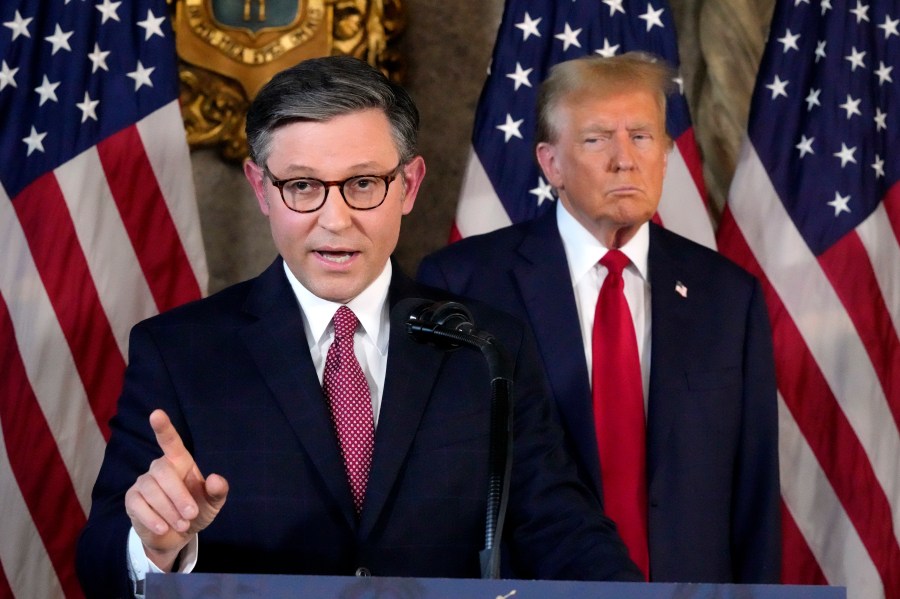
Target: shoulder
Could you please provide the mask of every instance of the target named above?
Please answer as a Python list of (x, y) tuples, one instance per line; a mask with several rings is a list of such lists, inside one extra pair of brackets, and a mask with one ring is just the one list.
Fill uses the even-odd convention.
[(146, 329), (151, 330), (182, 326), (214, 327), (218, 326), (225, 327), (234, 326), (253, 319), (247, 308), (260, 297), (268, 295), (273, 297), (290, 290), (289, 284), (283, 274), (280, 258), (265, 271), (256, 277), (227, 287), (207, 297), (183, 304), (142, 321), (136, 325), (134, 329)]
[(651, 268), (668, 267), (693, 274), (695, 278), (703, 280), (715, 285), (734, 285), (752, 287), (758, 283), (753, 275), (731, 260), (714, 250), (650, 222), (651, 229), (649, 262)]
[(497, 229), (493, 231), (464, 238), (449, 245), (433, 253), (428, 257), (439, 261), (450, 258), (455, 259), (466, 256), (478, 259), (486, 259), (493, 255), (516, 250), (526, 238), (558, 235), (554, 211), (537, 218)]

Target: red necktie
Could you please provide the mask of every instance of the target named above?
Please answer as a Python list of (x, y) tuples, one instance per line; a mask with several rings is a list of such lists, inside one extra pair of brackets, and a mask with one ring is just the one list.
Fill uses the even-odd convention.
[(357, 512), (361, 512), (371, 463), (374, 443), (374, 432), (373, 413), (369, 388), (365, 377), (354, 352), (354, 333), (359, 323), (354, 313), (345, 306), (340, 306), (333, 318), (335, 337), (328, 351), (323, 378), (323, 388), (329, 402), (333, 422), (340, 446)]
[(601, 287), (596, 307), (592, 341), (593, 363), (593, 393), (595, 428), (598, 442), (605, 511), (615, 522), (633, 560), (647, 577), (649, 570), (647, 510), (645, 425), (641, 371), (634, 326), (624, 293), (623, 270), (630, 260), (618, 250), (610, 250), (599, 262), (609, 270)]

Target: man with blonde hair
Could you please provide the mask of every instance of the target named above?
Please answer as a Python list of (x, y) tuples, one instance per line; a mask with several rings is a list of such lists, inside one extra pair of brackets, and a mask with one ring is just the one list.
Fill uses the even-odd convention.
[(535, 154), (543, 172), (558, 196), (556, 209), (531, 221), (462, 240), (422, 260), (420, 281), (490, 303), (528, 321), (537, 339), (544, 366), (583, 480), (599, 495), (644, 575), (653, 581), (778, 583), (780, 570), (780, 535), (776, 395), (771, 335), (761, 287), (753, 277), (721, 255), (650, 222), (659, 204), (671, 141), (666, 129), (666, 95), (671, 92), (674, 73), (664, 62), (646, 54), (630, 53), (610, 58), (591, 56), (557, 64), (539, 90)]

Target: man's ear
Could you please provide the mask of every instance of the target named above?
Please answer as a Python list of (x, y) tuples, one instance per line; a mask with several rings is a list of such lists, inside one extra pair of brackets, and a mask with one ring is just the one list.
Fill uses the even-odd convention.
[(403, 178), (404, 191), (404, 195), (401, 200), (402, 204), (402, 215), (408, 214), (412, 211), (420, 187), (426, 172), (425, 162), (423, 156), (416, 156), (402, 168), (399, 176)]
[(265, 184), (265, 173), (261, 167), (248, 158), (244, 161), (243, 168), (244, 174), (255, 194), (260, 209), (263, 214), (269, 216), (269, 207)]
[(557, 167), (556, 148), (553, 144), (546, 142), (540, 142), (535, 149), (536, 158), (544, 175), (551, 186), (557, 189), (561, 187), (562, 181)]

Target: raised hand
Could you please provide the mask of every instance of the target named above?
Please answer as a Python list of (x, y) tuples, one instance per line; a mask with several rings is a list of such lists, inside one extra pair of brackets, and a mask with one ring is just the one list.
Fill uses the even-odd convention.
[(170, 571), (181, 549), (187, 545), (193, 535), (206, 528), (214, 519), (225, 502), (228, 491), (228, 482), (222, 477), (213, 473), (205, 479), (166, 413), (156, 409), (148, 418), (164, 456), (153, 461), (145, 474), (141, 475), (126, 493), (125, 500), (126, 510), (149, 558), (163, 571)]

